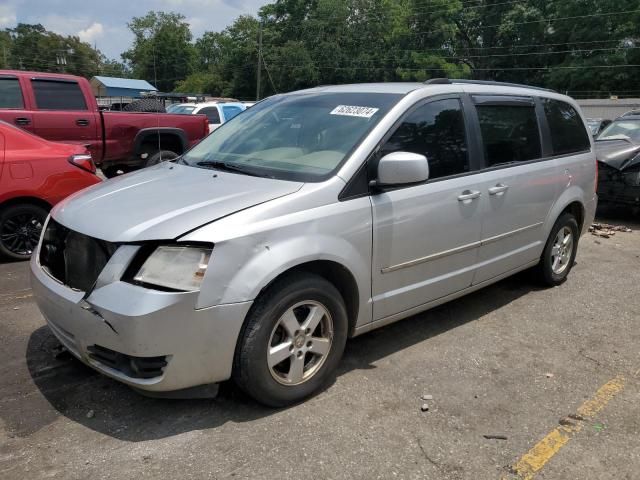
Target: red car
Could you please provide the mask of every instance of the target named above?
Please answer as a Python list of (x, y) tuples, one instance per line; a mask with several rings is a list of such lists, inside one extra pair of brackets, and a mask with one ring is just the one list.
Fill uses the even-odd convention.
[(85, 146), (59, 143), (48, 141), (4, 122), (0, 121), (0, 256), (12, 259), (28, 259), (36, 246), (45, 220), (51, 207), (69, 195), (86, 187), (101, 182), (100, 178), (95, 175), (96, 169), (91, 156)]

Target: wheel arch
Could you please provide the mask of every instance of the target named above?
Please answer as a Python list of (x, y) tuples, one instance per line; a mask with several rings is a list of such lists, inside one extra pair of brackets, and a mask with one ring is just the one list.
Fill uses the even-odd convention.
[(545, 228), (546, 236), (549, 235), (555, 223), (560, 216), (565, 213), (571, 213), (577, 220), (580, 232), (585, 233), (584, 224), (586, 217), (586, 209), (584, 200), (583, 191), (575, 186), (564, 191), (549, 213), (546, 221)]
[(0, 210), (2, 210), (13, 205), (28, 204), (35, 205), (45, 209), (45, 210), (50, 211), (52, 207), (52, 205), (46, 201), (38, 197), (25, 195), (26, 196), (16, 196), (0, 202)]
[(275, 283), (283, 278), (296, 273), (309, 273), (317, 275), (323, 278), (335, 286), (340, 293), (345, 303), (349, 325), (349, 335), (353, 335), (359, 312), (359, 308), (360, 296), (357, 282), (351, 271), (343, 265), (333, 260), (312, 260), (291, 267), (277, 275), (262, 288), (258, 296), (261, 295)]
[(162, 127), (160, 128), (153, 128), (141, 129), (137, 134), (134, 141), (134, 155), (139, 155), (145, 152), (145, 146), (152, 145), (159, 148), (161, 150), (169, 150), (181, 155), (187, 149), (189, 144), (186, 134), (183, 130), (176, 128)]

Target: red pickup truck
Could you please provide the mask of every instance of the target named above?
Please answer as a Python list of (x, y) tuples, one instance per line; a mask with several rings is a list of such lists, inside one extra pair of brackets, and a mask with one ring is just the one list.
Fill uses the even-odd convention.
[(87, 145), (96, 164), (100, 166), (106, 176), (114, 176), (118, 171), (147, 166), (178, 156), (195, 144), (210, 132), (206, 115), (183, 115), (159, 113), (100, 111), (90, 85), (85, 78), (61, 74), (0, 70), (0, 119), (52, 141)]

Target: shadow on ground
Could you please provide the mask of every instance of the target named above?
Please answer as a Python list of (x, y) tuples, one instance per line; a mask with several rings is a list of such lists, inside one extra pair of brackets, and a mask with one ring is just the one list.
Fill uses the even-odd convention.
[[(121, 440), (135, 442), (167, 437), (190, 431), (214, 428), (228, 422), (244, 422), (271, 415), (279, 411), (258, 405), (230, 382), (223, 383), (218, 398), (207, 400), (166, 400), (143, 397), (121, 384), (99, 374), (67, 355), (54, 356), (59, 344), (47, 327), (41, 327), (32, 333), (28, 341), (26, 354), (28, 370), (38, 390), (31, 395), (38, 397), (37, 413), (28, 414), (28, 404), (11, 412), (0, 413), (9, 429), (19, 436), (27, 436), (53, 422), (61, 415), (101, 433)], [(351, 340), (347, 347), (337, 376), (353, 371), (376, 368), (375, 361), (424, 341), (427, 349), (429, 340), (467, 323), (478, 319), (528, 293), (536, 287), (526, 272), (445, 305)], [(47, 400), (43, 403), (40, 394)]]

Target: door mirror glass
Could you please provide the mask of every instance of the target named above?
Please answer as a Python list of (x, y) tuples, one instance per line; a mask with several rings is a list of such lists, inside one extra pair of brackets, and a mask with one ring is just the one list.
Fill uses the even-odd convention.
[(429, 167), (427, 159), (424, 155), (408, 152), (393, 152), (381, 158), (378, 165), (377, 180), (378, 186), (389, 186), (409, 184), (422, 182), (428, 180), (429, 176)]

